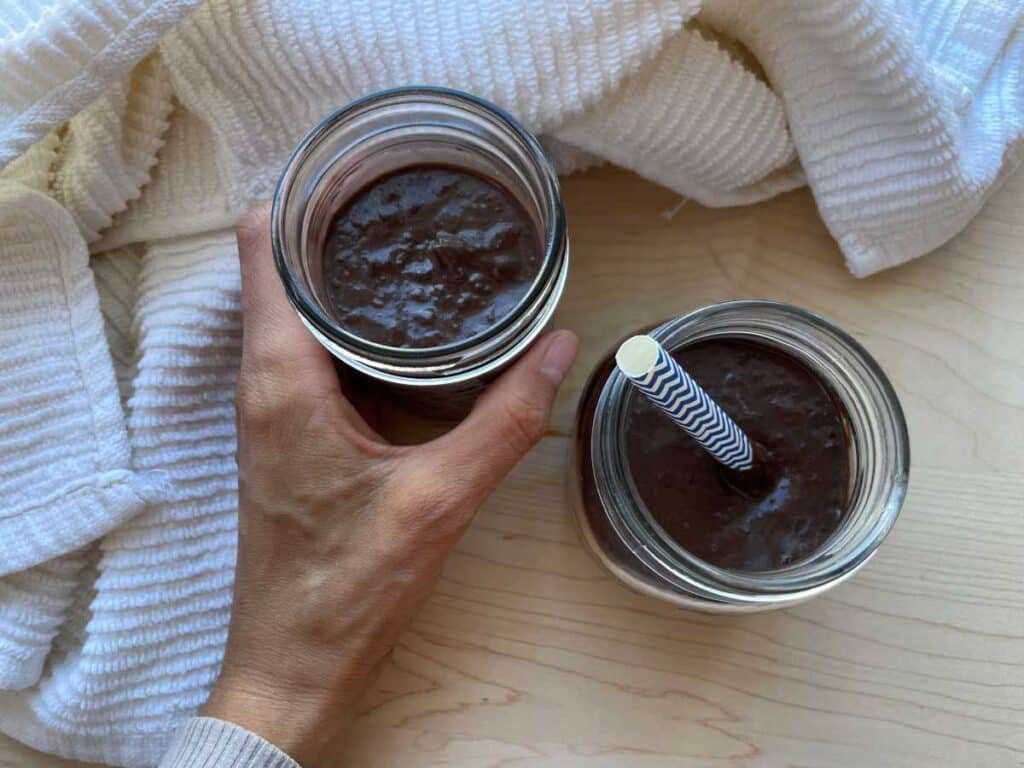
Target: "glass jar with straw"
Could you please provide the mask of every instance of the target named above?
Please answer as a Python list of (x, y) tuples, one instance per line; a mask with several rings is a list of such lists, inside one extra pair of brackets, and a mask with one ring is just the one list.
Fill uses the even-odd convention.
[[(909, 469), (909, 442), (903, 414), (895, 392), (879, 366), (860, 344), (833, 324), (804, 310), (775, 302), (737, 301), (709, 306), (669, 321), (650, 332), (649, 337), (671, 352), (710, 339), (739, 339), (764, 345), (798, 360), (820, 380), (843, 415), (848, 442), (849, 476), (845, 507), (837, 527), (815, 551), (795, 562), (773, 570), (741, 571), (719, 567), (688, 552), (662, 528), (643, 501), (631, 477), (625, 439), (626, 417), (633, 398), (648, 397), (665, 412), (682, 398), (663, 397), (665, 373), (643, 376), (651, 360), (630, 371), (651, 351), (643, 344), (624, 345), (617, 369), (611, 356), (598, 368), (585, 389), (577, 420), (570, 471), (575, 514), (583, 538), (603, 566), (630, 588), (682, 607), (713, 612), (753, 612), (792, 605), (824, 592), (850, 577), (867, 562), (895, 523), (906, 493)], [(744, 436), (727, 417), (707, 409), (709, 427), (698, 423), (694, 431), (677, 416), (691, 413), (685, 406), (668, 415), (681, 426), (680, 439), (695, 437), (721, 462), (739, 469), (751, 466)]]

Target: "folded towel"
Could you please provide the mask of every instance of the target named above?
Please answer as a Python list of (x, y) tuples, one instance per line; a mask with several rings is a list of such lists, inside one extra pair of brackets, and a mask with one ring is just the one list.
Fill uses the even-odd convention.
[(160, 476), (133, 470), (127, 436), (85, 244), (69, 212), (51, 198), (13, 183), (0, 182), (0, 304), (2, 315), (0, 354), (0, 491), (0, 575), (23, 570), (79, 548), (105, 534), (142, 509), (147, 498), (155, 498), (160, 488)]
[[(22, 662), (3, 687), (24, 689), (0, 695), (0, 728), (28, 744), (57, 754), (120, 765), (154, 765), (176, 727), (202, 704), (218, 670), (226, 636), (232, 593), (237, 511), (233, 394), (241, 341), (238, 264), (233, 231), (163, 240), (148, 247), (142, 258), (134, 306), (138, 320), (137, 367), (127, 405), (133, 462), (139, 474), (159, 473), (168, 479), (161, 491), (100, 542), (93, 567), (82, 568), (76, 580), (51, 578), (37, 586), (35, 599), (46, 614), (29, 622), (24, 617), (35, 614), (9, 579), (0, 582), (0, 652), (8, 634), (13, 634)], [(39, 678), (39, 652), (55, 634), (53, 615), (70, 602), (69, 619), (60, 627), (44, 674)], [(118, 283), (107, 273), (104, 289), (117, 291)], [(78, 564), (68, 563), (57, 577)]]
[(219, 666), (230, 608), (236, 521), (233, 390), (239, 347), (238, 269), (231, 225), (245, 207), (268, 195), (289, 151), (307, 128), (346, 100), (385, 86), (427, 82), (471, 90), (506, 107), (539, 134), (563, 170), (612, 160), (707, 205), (743, 205), (807, 183), (853, 274), (866, 275), (926, 253), (962, 229), (1015, 163), (1024, 127), (1024, 8), (1011, 0), (773, 0), (571, 0), (556, 4), (523, 0), (280, 0), (0, 0), (0, 232), (0, 491), (0, 689), (0, 729), (40, 749), (81, 759), (128, 765), (154, 765), (176, 727), (202, 703)]

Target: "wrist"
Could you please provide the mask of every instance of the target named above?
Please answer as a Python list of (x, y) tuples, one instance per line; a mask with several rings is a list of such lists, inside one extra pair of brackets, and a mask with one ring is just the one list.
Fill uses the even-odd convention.
[(305, 768), (314, 768), (334, 762), (343, 747), (343, 741), (353, 717), (353, 709), (348, 703), (335, 700), (322, 691), (286, 686), (270, 681), (259, 681), (235, 674), (221, 674), (200, 714), (236, 724), (258, 735), (284, 752)]

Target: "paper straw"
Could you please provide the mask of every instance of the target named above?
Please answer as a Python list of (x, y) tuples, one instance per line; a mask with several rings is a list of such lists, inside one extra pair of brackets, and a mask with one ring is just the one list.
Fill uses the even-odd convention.
[(650, 336), (640, 335), (626, 340), (616, 352), (616, 362), (619, 369), (641, 392), (721, 463), (733, 469), (746, 470), (752, 468), (753, 456), (751, 442), (735, 423), (707, 394), (657, 341)]

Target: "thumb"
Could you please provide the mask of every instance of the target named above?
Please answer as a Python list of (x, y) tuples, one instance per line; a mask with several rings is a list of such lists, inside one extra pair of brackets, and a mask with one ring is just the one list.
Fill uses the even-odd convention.
[(576, 356), (579, 340), (571, 331), (561, 330), (545, 336), (519, 361), (496, 381), (481, 397), (465, 420), (449, 433), (421, 447), (421, 459), (430, 465), (429, 470), (436, 477), (446, 478), (448, 486), (471, 511), (486, 498), (517, 463), (544, 436), (555, 397)]

